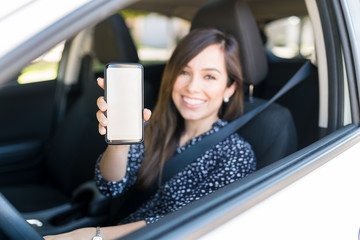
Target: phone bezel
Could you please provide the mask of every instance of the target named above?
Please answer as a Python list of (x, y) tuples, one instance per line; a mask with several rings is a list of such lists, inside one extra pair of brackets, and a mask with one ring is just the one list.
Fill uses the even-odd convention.
[[(104, 98), (106, 102), (107, 100), (107, 69), (110, 68), (137, 68), (141, 70), (141, 101), (140, 100), (141, 105), (140, 110), (141, 108), (141, 114), (142, 122), (144, 122), (144, 117), (143, 113), (144, 107), (144, 69), (142, 65), (138, 63), (127, 63), (113, 62), (109, 62), (111, 63), (107, 63), (104, 67)], [(139, 139), (120, 139), (114, 140), (108, 139), (107, 135), (107, 126), (106, 128), (105, 141), (107, 144), (114, 145), (134, 144), (138, 144), (143, 142), (144, 140), (144, 124), (142, 124), (141, 133), (141, 138)], [(107, 112), (105, 112), (105, 116), (107, 116)]]

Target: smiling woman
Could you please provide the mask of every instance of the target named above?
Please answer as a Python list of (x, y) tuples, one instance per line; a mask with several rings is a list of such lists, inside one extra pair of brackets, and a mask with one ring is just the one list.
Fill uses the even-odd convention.
[(228, 80), (223, 49), (220, 44), (215, 44), (207, 47), (187, 64), (178, 77), (177, 77), (173, 87), (172, 98), (175, 105), (181, 116), (184, 117), (185, 129), (190, 123), (194, 129), (194, 136), (182, 135), (180, 138), (180, 146), (182, 146), (189, 140), (210, 128), (213, 122), (219, 119), (219, 110), (223, 103), (223, 101), (227, 103), (229, 98), (234, 94), (237, 84)]
[[(139, 171), (139, 181), (145, 186), (152, 182), (164, 164), (174, 153), (177, 146), (181, 146), (191, 139), (209, 130), (214, 122), (219, 119), (230, 121), (242, 115), (242, 78), (237, 44), (234, 39), (216, 30), (194, 30), (185, 38), (178, 45), (164, 70), (158, 102), (148, 126), (145, 131), (145, 145), (148, 151), (144, 158), (143, 164)], [(224, 74), (217, 80), (207, 80), (208, 76), (201, 71), (209, 67), (219, 69)], [(196, 107), (186, 100), (190, 99), (200, 99), (204, 102)], [(199, 89), (194, 88), (193, 84), (206, 84)], [(224, 98), (232, 97), (229, 103), (223, 103)], [(159, 170), (154, 171), (159, 164), (161, 166)], [(206, 63), (199, 62), (206, 58)], [(205, 94), (212, 91), (210, 96)], [(159, 143), (154, 146), (154, 142)]]
[[(136, 225), (135, 229), (158, 221), (167, 214), (175, 211), (219, 189), (252, 173), (256, 170), (256, 160), (250, 145), (235, 132), (212, 147), (194, 161), (176, 172), (169, 180), (161, 181), (162, 172), (165, 162), (189, 148), (197, 148), (196, 143), (218, 131), (234, 118), (241, 114), (242, 96), (242, 80), (237, 42), (232, 37), (214, 29), (193, 30), (180, 42), (166, 66), (160, 90), (160, 97), (153, 114), (145, 128), (145, 144), (113, 146), (109, 145), (96, 164), (96, 180), (100, 191), (108, 197), (117, 197), (122, 196), (131, 189), (139, 191), (142, 195), (143, 202), (132, 213), (121, 220), (123, 225), (101, 229), (107, 236), (110, 232), (115, 236), (119, 236), (124, 232)], [(107, 109), (107, 104), (101, 96), (98, 100), (99, 111), (97, 113), (100, 134), (104, 134), (104, 129), (108, 124), (108, 120), (104, 114)], [(75, 236), (80, 233), (84, 236), (89, 236), (95, 229), (89, 228), (78, 230), (68, 234)], [(103, 79), (98, 79), (99, 85), (103, 88)]]

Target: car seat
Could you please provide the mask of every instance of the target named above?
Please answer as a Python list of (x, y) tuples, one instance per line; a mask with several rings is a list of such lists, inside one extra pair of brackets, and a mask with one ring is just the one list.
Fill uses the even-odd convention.
[[(103, 64), (111, 62), (139, 62), (139, 59), (136, 47), (124, 21), (119, 14), (113, 16), (108, 20), (98, 24), (95, 28), (94, 47), (94, 52), (95, 50), (97, 60)], [(144, 66), (144, 107), (151, 109), (155, 106), (162, 73), (164, 66), (153, 66)], [(95, 73), (97, 77), (103, 77), (103, 71)]]
[[(268, 65), (260, 34), (254, 18), (248, 6), (242, 0), (231, 0), (225, 1), (217, 0), (204, 4), (196, 14), (193, 19), (191, 29), (202, 28), (216, 28), (224, 32), (232, 34), (238, 41), (240, 53), (240, 57), (244, 78), (244, 87), (248, 89), (246, 98), (244, 102), (244, 110), (247, 112), (265, 102), (267, 100), (253, 97), (253, 89), (264, 80), (268, 72)], [(269, 106), (266, 110), (257, 116), (239, 130), (239, 134), (242, 136), (251, 144), (257, 159), (258, 169), (266, 166), (288, 155), (297, 150), (297, 136), (293, 118), (289, 110), (281, 105), (274, 103)]]
[[(138, 62), (137, 52), (128, 30), (124, 21), (120, 15), (115, 15), (93, 27), (93, 33), (94, 43), (93, 45), (94, 53), (85, 55), (82, 60), (79, 78), (79, 82), (81, 90), (80, 95), (74, 102), (65, 115), (64, 119), (56, 129), (51, 139), (46, 156), (45, 163), (45, 167), (46, 177), (41, 184), (4, 187), (0, 189), (4, 196), (22, 213), (34, 213), (59, 206), (68, 204), (74, 201), (73, 195), (77, 188), (85, 182), (94, 178), (94, 169), (95, 163), (100, 153), (104, 151), (106, 146), (104, 138), (98, 134), (98, 123), (95, 115), (97, 111), (96, 100), (98, 97), (103, 95), (103, 91), (97, 84), (93, 69), (93, 62), (95, 57), (102, 63), (106, 63), (111, 61), (134, 62)], [(80, 200), (90, 201), (91, 195), (75, 198), (86, 198)]]

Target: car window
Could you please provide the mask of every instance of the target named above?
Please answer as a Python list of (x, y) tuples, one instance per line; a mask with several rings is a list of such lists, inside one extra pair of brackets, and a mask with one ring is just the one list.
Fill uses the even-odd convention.
[(43, 81), (55, 80), (57, 77), (59, 63), (64, 49), (65, 42), (61, 42), (51, 49), (39, 57), (34, 60), (27, 66), (22, 70), (17, 80), (19, 84), (25, 84)]
[(137, 11), (131, 10), (125, 10), (121, 12), (125, 19), (135, 43), (141, 63), (145, 65), (157, 63), (162, 63), (168, 60), (179, 40), (189, 32), (190, 26), (190, 22), (180, 18), (174, 17), (168, 17), (164, 15), (152, 12)]
[(343, 126), (345, 126), (351, 124), (352, 122), (351, 103), (350, 98), (349, 85), (348, 80), (349, 80), (347, 75), (345, 63), (343, 63), (344, 72), (343, 87), (344, 94), (343, 109), (343, 120), (342, 118)]
[(312, 54), (314, 51), (314, 37), (310, 19), (306, 15), (306, 17), (291, 16), (284, 18), (275, 20), (270, 22), (266, 24), (264, 29), (266, 37), (266, 48), (277, 57), (289, 59), (298, 57), (310, 59)]

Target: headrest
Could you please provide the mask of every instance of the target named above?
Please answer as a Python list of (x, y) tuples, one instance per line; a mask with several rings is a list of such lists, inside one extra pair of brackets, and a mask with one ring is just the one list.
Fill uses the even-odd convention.
[(101, 63), (105, 63), (117, 61), (120, 62), (138, 62), (139, 60), (136, 48), (134, 44), (131, 36), (123, 18), (118, 14), (116, 14), (107, 19), (95, 26), (94, 31), (94, 48), (95, 54), (98, 59)]
[(257, 85), (264, 79), (267, 74), (268, 69), (268, 65), (260, 34), (254, 18), (250, 10), (246, 4), (240, 0), (217, 0), (204, 4), (196, 14), (192, 22), (191, 29), (200, 28), (216, 28), (226, 33), (232, 34), (238, 41), (244, 78), (244, 83), (249, 84)]

